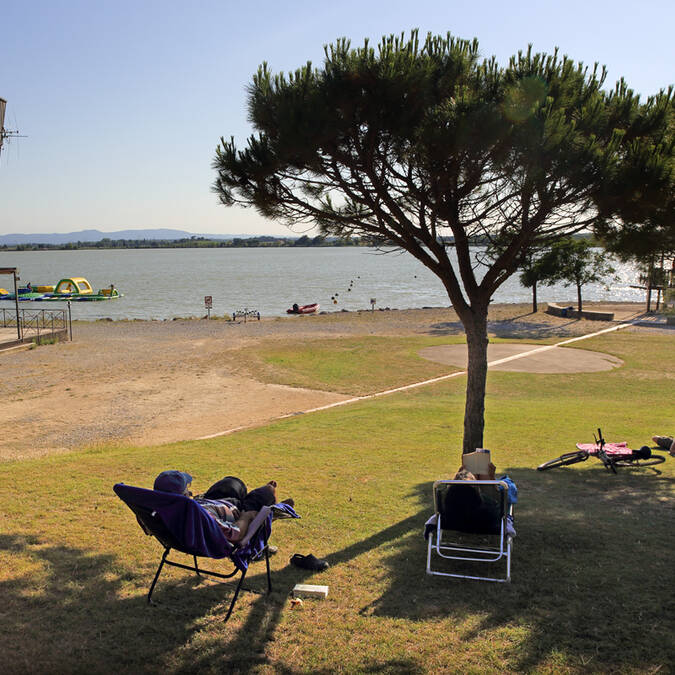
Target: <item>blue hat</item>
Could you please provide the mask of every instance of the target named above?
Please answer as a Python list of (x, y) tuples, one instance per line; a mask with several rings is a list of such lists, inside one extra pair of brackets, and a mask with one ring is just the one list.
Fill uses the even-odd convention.
[(168, 470), (159, 474), (155, 480), (154, 485), (154, 490), (172, 493), (183, 494), (188, 486), (192, 481), (192, 476), (184, 472), (173, 470)]

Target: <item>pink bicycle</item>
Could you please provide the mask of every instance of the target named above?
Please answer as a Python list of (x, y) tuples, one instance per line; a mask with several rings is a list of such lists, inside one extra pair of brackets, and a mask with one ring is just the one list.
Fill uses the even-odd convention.
[(602, 436), (602, 431), (598, 429), (598, 437), (593, 436), (596, 442), (587, 444), (577, 443), (577, 451), (564, 454), (557, 458), (546, 462), (536, 468), (540, 471), (570, 465), (586, 461), (590, 456), (594, 456), (601, 460), (605, 468), (617, 474), (616, 467), (640, 467), (651, 466), (665, 462), (665, 456), (652, 454), (651, 448), (643, 446), (638, 450), (629, 449), (626, 442), (616, 443), (607, 443)]

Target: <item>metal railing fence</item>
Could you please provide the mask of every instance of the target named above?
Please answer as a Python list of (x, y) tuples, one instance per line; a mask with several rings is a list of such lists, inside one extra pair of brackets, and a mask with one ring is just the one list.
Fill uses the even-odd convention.
[[(39, 310), (19, 309), (18, 315), (20, 339), (25, 340), (35, 338), (39, 341), (45, 337), (64, 332), (69, 332), (69, 318), (67, 309), (43, 309)], [(0, 325), (5, 328), (17, 328), (17, 314), (15, 309), (0, 308)]]

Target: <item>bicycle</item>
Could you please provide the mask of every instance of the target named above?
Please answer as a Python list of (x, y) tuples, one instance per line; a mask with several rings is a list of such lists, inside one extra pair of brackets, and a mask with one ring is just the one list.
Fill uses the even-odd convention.
[(577, 444), (578, 451), (566, 453), (537, 467), (538, 472), (586, 461), (589, 457), (594, 456), (601, 460), (606, 469), (616, 473), (616, 467), (644, 467), (657, 465), (665, 461), (665, 456), (652, 454), (651, 448), (643, 446), (638, 450), (633, 450), (628, 447), (626, 442), (618, 443), (607, 443), (602, 435), (601, 429), (598, 428), (598, 437), (594, 436), (595, 444)]

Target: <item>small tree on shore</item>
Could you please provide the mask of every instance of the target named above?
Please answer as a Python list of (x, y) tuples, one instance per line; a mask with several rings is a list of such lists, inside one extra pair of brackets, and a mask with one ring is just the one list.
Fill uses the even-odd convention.
[(646, 311), (651, 312), (652, 291), (657, 290), (656, 306), (655, 309), (659, 311), (661, 295), (663, 293), (664, 303), (666, 298), (666, 291), (670, 283), (672, 283), (673, 270), (675, 270), (675, 259), (669, 257), (673, 254), (664, 250), (647, 255), (639, 256), (635, 255), (632, 259), (636, 264), (639, 276), (639, 282), (643, 285), (646, 290)]
[(620, 260), (634, 262), (637, 268), (640, 282), (646, 289), (646, 311), (651, 311), (651, 299), (653, 290), (657, 289), (656, 309), (659, 309), (659, 298), (661, 290), (665, 291), (669, 283), (673, 283), (673, 270), (675, 270), (675, 219), (673, 206), (675, 196), (671, 196), (670, 206), (661, 205), (657, 218), (653, 217), (640, 227), (630, 228), (618, 232), (610, 231), (606, 233), (608, 249)]
[[(651, 197), (673, 187), (672, 150), (662, 143), (672, 116), (672, 92), (662, 92), (644, 104), (622, 82), (609, 94), (602, 89), (606, 72), (596, 66), (591, 70), (564, 57), (526, 52), (514, 56), (504, 68), (493, 58), (480, 62), (477, 42), (430, 35), (422, 42), (414, 30), (410, 37), (384, 37), (376, 51), (367, 43), (354, 50), (345, 38), (326, 48), (323, 68), (314, 68), (310, 62), (290, 75), (275, 74), (263, 63), (249, 88), (248, 110), (256, 132), (243, 150), (221, 137), (214, 161), (217, 177), (214, 188), (224, 205), (254, 206), (262, 215), (292, 224), (316, 224), (324, 234), (342, 237), (356, 235), (410, 252), (439, 278), (466, 331), (469, 356), (463, 446), (466, 452), (483, 445), (489, 303), (496, 290), (520, 267), (533, 246), (550, 246), (554, 241), (595, 225), (600, 217), (615, 222), (641, 214), (645, 184)], [(478, 238), (498, 248), (498, 254), (480, 269), (470, 243)]]
[(607, 259), (607, 255), (604, 251), (600, 252), (592, 250), (591, 244), (585, 240), (576, 240), (569, 238), (555, 243), (537, 262), (535, 266), (536, 274), (542, 284), (550, 286), (556, 283), (561, 283), (565, 286), (574, 285), (577, 291), (577, 308), (580, 313), (583, 309), (582, 300), (582, 287), (587, 284), (603, 281), (609, 282), (616, 271)]
[(532, 313), (538, 312), (537, 288), (539, 283), (543, 282), (543, 271), (541, 265), (542, 252), (537, 249), (532, 249), (524, 258), (524, 260), (520, 267), (521, 273), (519, 277), (520, 283), (526, 288), (532, 288)]

